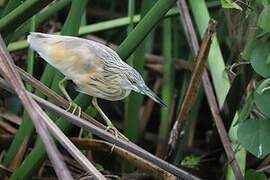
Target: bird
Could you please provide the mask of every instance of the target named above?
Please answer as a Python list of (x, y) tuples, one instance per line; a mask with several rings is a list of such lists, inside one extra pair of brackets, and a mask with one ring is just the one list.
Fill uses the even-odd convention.
[(65, 76), (59, 83), (59, 87), (63, 94), (70, 104), (67, 110), (74, 106), (73, 114), (78, 107), (79, 117), (81, 112), (81, 108), (73, 102), (72, 98), (70, 97), (65, 89), (65, 84), (67, 80), (71, 80), (76, 86), (76, 91), (92, 96), (92, 104), (105, 121), (107, 125), (106, 130), (112, 129), (117, 137), (119, 132), (110, 120), (98, 105), (97, 98), (113, 101), (121, 100), (128, 96), (132, 90), (133, 91), (146, 95), (163, 106), (167, 106), (163, 102), (145, 83), (139, 72), (123, 61), (115, 51), (109, 47), (98, 42), (82, 38), (70, 36), (58, 35), (36, 32), (32, 32), (27, 36), (27, 40), (31, 48), (37, 52), (45, 61), (58, 70)]

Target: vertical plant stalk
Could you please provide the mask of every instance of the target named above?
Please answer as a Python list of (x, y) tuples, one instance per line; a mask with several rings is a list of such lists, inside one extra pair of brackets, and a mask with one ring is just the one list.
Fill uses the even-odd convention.
[[(227, 73), (226, 73), (225, 69), (225, 65), (220, 47), (218, 41), (216, 37), (214, 37), (212, 42), (212, 46), (209, 53), (208, 60), (208, 66), (210, 73), (212, 77), (213, 85), (217, 99), (218, 104), (220, 109), (223, 106), (225, 99), (230, 88), (230, 84)], [(205, 0), (198, 0), (194, 1), (192, 0), (188, 0), (190, 9), (193, 13), (193, 17), (197, 26), (200, 37), (202, 38), (208, 22), (210, 18), (209, 14)]]
[[(133, 142), (136, 142), (138, 137), (138, 117), (141, 98), (141, 97), (133, 92), (132, 91), (125, 101), (125, 132), (124, 132), (127, 138)], [(136, 5), (135, 0), (129, 0), (128, 3), (128, 16), (130, 19), (130, 23), (127, 28), (127, 34), (128, 36), (133, 29), (134, 27), (133, 19), (134, 21), (134, 16)], [(135, 54), (133, 52), (133, 56), (130, 57), (127, 61), (128, 64), (136, 69), (134, 66), (133, 62)], [(126, 172), (130, 172), (134, 170), (127, 164), (123, 165), (122, 165), (125, 169)]]
[(172, 25), (170, 17), (163, 20), (162, 49), (162, 51), (164, 58), (163, 72), (162, 87), (161, 95), (164, 102), (168, 107), (166, 108), (161, 108), (161, 122), (159, 128), (158, 143), (157, 147), (156, 154), (159, 157), (163, 157), (165, 152), (166, 143), (166, 139), (168, 134), (169, 124), (170, 114), (172, 99), (173, 88), (174, 82), (173, 71), (172, 64), (173, 66), (172, 57)]
[(211, 87), (210, 79), (209, 81), (204, 81), (204, 86), (206, 95), (214, 121), (221, 139), (221, 141), (225, 150), (228, 160), (232, 168), (235, 178), (235, 179), (239, 180), (243, 180), (244, 179), (242, 175), (241, 170), (237, 161), (236, 161), (234, 152), (231, 146), (231, 144), (225, 128), (223, 122), (219, 113), (218, 105), (214, 95), (214, 91)]
[[(138, 142), (139, 137), (140, 119), (141, 108), (143, 101), (143, 96), (140, 94), (133, 92), (131, 92), (129, 96), (126, 98), (125, 103), (125, 130), (124, 132), (127, 137), (133, 142)], [(146, 50), (146, 43), (148, 39), (149, 38), (145, 38), (140, 44), (129, 58), (127, 61), (130, 65), (136, 69), (144, 78), (145, 79), (144, 63), (144, 58)], [(130, 17), (130, 23), (128, 27), (128, 34), (129, 36), (134, 27), (134, 19), (136, 4), (135, 5), (136, 0), (130, 0), (128, 16)], [(151, 1), (147, 0), (142, 0), (141, 4), (140, 13), (141, 18), (143, 18), (147, 12), (151, 9), (153, 3)], [(132, 172), (135, 170), (133, 166), (131, 166), (124, 161), (123, 165), (122, 165), (124, 172), (125, 173)]]
[[(215, 98), (215, 95), (213, 90), (211, 84), (207, 71), (205, 71), (202, 76), (203, 85), (206, 95), (210, 108), (213, 118), (214, 122), (216, 125), (219, 134), (229, 162), (231, 166), (236, 179), (238, 179), (242, 180), (243, 178), (240, 168), (235, 158), (235, 155), (231, 146), (229, 138), (222, 120), (219, 113), (219, 107)], [(192, 50), (192, 52), (197, 52), (199, 48), (199, 45), (198, 40), (195, 35), (195, 30), (192, 23), (191, 19), (186, 2), (186, 0), (178, 0), (178, 7), (182, 18), (181, 20), (183, 24), (186, 28), (185, 27), (185, 32), (187, 37), (190, 36), (190, 37), (186, 39), (189, 39), (189, 45)], [(219, 104), (223, 104), (224, 102), (225, 97), (223, 98), (221, 94), (219, 100)], [(193, 54), (194, 57), (197, 54)], [(192, 37), (192, 41), (190, 40)], [(188, 23), (189, 25), (186, 24)]]
[(135, 13), (136, 1), (134, 0), (129, 0), (128, 3), (128, 17), (130, 18), (130, 22), (128, 26), (127, 33), (129, 33), (133, 30), (134, 26), (134, 17)]
[[(140, 109), (143, 102), (143, 96), (137, 93), (133, 92), (131, 92), (131, 93), (127, 99), (126, 107), (126, 128), (127, 136), (131, 141), (136, 142), (138, 141), (139, 137), (139, 122), (138, 124), (140, 117)], [(132, 60), (131, 65), (132, 66), (144, 77), (144, 80), (146, 78), (144, 68), (145, 61), (144, 63), (144, 58), (146, 51), (146, 45), (149, 40), (149, 35), (147, 38), (142, 41), (133, 54), (133, 56), (129, 58)], [(152, 6), (153, 2), (147, 0), (143, 0), (141, 6), (140, 12), (140, 16), (143, 18), (147, 13)]]
[(173, 5), (176, 1), (177, 0), (158, 0), (155, 4), (148, 12), (141, 21), (133, 30), (126, 39), (122, 42), (117, 51), (117, 52), (123, 60), (127, 59), (130, 55), (136, 48), (144, 39), (154, 27), (163, 17), (166, 13)]
[[(27, 73), (30, 73), (28, 74), (33, 75), (34, 65), (34, 53), (33, 48), (32, 50), (29, 46), (28, 51), (27, 66)], [(30, 31), (33, 32), (35, 31), (36, 27), (36, 16), (33, 16), (30, 21)], [(28, 84), (26, 87), (27, 90), (31, 92), (32, 92), (32, 86)]]
[(189, 10), (185, 0), (178, 0), (177, 3), (178, 8), (180, 13), (180, 19), (183, 25), (184, 31), (186, 35), (186, 38), (190, 47), (191, 52), (194, 57), (196, 56), (199, 49), (199, 45), (195, 31), (193, 27), (193, 25), (191, 17), (189, 13)]
[(47, 128), (44, 122), (46, 114), (42, 110), (39, 106), (27, 93), (23, 86), (23, 84), (15, 70), (12, 63), (13, 61), (8, 53), (3, 40), (0, 36), (0, 69), (1, 73), (11, 84), (18, 95), (25, 108), (32, 120), (36, 128), (37, 132), (40, 136), (45, 146), (47, 153), (52, 164), (59, 179), (72, 179), (72, 177), (66, 166), (61, 158), (60, 152), (58, 150), (53, 140), (50, 136)]
[(209, 23), (208, 27), (203, 38), (201, 46), (195, 59), (193, 71), (192, 72), (190, 81), (188, 86), (187, 91), (182, 104), (176, 120), (171, 131), (168, 146), (168, 151), (166, 159), (170, 158), (174, 153), (176, 145), (178, 141), (180, 133), (182, 134), (182, 131), (185, 125), (187, 117), (190, 111), (200, 85), (201, 77), (205, 69), (207, 59), (213, 36), (215, 32), (216, 24), (215, 20), (210, 20)]

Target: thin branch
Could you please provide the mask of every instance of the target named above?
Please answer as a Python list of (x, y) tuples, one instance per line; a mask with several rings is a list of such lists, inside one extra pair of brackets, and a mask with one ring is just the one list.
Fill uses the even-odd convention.
[(269, 167), (270, 165), (270, 155), (267, 155), (265, 159), (264, 157), (264, 160), (260, 163), (256, 169), (259, 171), (262, 171), (267, 168), (268, 169), (270, 169)]
[(179, 10), (180, 16), (179, 16), (181, 21), (183, 25), (184, 30), (186, 35), (187, 40), (191, 50), (192, 54), (194, 57), (196, 56), (199, 49), (199, 45), (198, 41), (193, 25), (191, 17), (189, 11), (188, 7), (185, 0), (178, 0), (177, 3), (178, 8)]
[(4, 172), (6, 174), (10, 175), (14, 172), (12, 170), (8, 168), (1, 164), (0, 165), (0, 171)]
[(204, 82), (203, 84), (208, 102), (210, 107), (211, 112), (220, 137), (222, 143), (229, 162), (232, 168), (234, 175), (237, 180), (242, 180), (244, 179), (241, 172), (238, 162), (236, 161), (234, 152), (231, 146), (230, 141), (221, 117), (217, 102), (215, 98), (213, 89), (212, 88), (210, 80), (204, 80), (206, 76), (208, 75), (204, 73), (203, 77)]
[[(115, 137), (115, 136), (108, 132), (100, 128), (95, 126), (95, 125), (76, 116), (57, 106), (33, 94), (29, 93), (42, 107), (57, 114), (58, 115), (64, 118), (71, 123), (87, 130), (91, 132), (101, 138), (121, 148), (125, 149), (125, 150), (134, 154), (152, 163), (158, 167), (164, 170), (169, 172), (174, 175), (180, 178), (192, 180), (197, 180), (200, 179), (187, 172), (179, 168), (175, 167), (175, 166), (156, 157), (155, 156), (136, 145), (131, 142), (127, 142), (121, 139)], [(13, 92), (13, 91), (10, 87), (7, 82), (0, 78), (0, 87), (1, 87), (11, 92)]]
[[(219, 109), (215, 96), (210, 80), (208, 73), (205, 71), (202, 76), (203, 85), (205, 93), (210, 107), (214, 122), (216, 126), (226, 154), (229, 162), (232, 168), (234, 175), (237, 180), (242, 180), (244, 179), (241, 172), (238, 162), (236, 161), (234, 152), (231, 146), (230, 141), (221, 117), (219, 113)], [(186, 27), (185, 29), (185, 33), (187, 38), (192, 40), (188, 41), (194, 57), (196, 54), (197, 50), (198, 52), (199, 46), (198, 40), (196, 36), (194, 27), (189, 13), (187, 3), (186, 5), (186, 0), (178, 0), (177, 3), (181, 16), (181, 20), (184, 27)]]
[(71, 138), (72, 142), (77, 145), (80, 149), (87, 150), (101, 150), (106, 152), (115, 154), (123, 159), (124, 159), (133, 165), (139, 168), (145, 172), (150, 174), (159, 179), (161, 178), (164, 179), (176, 179), (176, 177), (160, 168), (136, 155), (133, 154), (123, 149), (118, 147), (114, 147), (113, 151), (111, 152), (112, 147), (113, 149), (113, 144), (111, 144), (101, 140), (97, 140), (86, 138)]
[(4, 108), (0, 108), (0, 117), (8, 121), (13, 124), (20, 125), (21, 121), (22, 121), (21, 117), (17, 116), (16, 114), (11, 112)]
[(0, 70), (3, 77), (10, 82), (15, 91), (23, 104), (26, 110), (31, 118), (34, 125), (37, 131), (40, 136), (47, 151), (47, 153), (53, 165), (57, 175), (59, 179), (73, 179), (65, 164), (61, 159), (61, 155), (52, 139), (49, 135), (49, 133), (46, 126), (42, 120), (44, 120), (44, 115), (42, 110), (39, 106), (27, 93), (23, 85), (23, 84), (13, 66), (14, 66), (13, 61), (9, 54), (3, 40), (0, 36)]
[(58, 141), (73, 157), (73, 158), (77, 160), (77, 161), (83, 168), (97, 179), (101, 180), (105, 180), (105, 178), (95, 167), (82, 153), (64, 134), (57, 126), (54, 122), (48, 119), (45, 122), (47, 126), (50, 131)]
[(0, 129), (2, 129), (8, 133), (12, 134), (16, 134), (17, 130), (17, 129), (12, 126), (8, 123), (3, 121), (3, 119), (0, 119)]

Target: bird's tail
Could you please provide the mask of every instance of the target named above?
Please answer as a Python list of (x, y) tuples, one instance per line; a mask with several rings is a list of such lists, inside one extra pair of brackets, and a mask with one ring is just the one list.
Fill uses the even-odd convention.
[(29, 33), (31, 34), (27, 36), (27, 40), (30, 45), (31, 48), (38, 52), (40, 52), (44, 51), (44, 43), (42, 42), (46, 41), (46, 34), (33, 32), (31, 33)]
[(36, 51), (40, 53), (44, 53), (44, 51), (46, 51), (47, 46), (54, 41), (56, 40), (55, 35), (46, 34), (37, 32), (31, 32), (30, 35), (27, 36), (27, 40), (30, 45), (30, 47), (34, 49)]
[(50, 36), (50, 35), (42, 33), (36, 32), (31, 32), (30, 35), (27, 36), (27, 41), (28, 41), (30, 45), (34, 44), (38, 42), (43, 41), (49, 38)]

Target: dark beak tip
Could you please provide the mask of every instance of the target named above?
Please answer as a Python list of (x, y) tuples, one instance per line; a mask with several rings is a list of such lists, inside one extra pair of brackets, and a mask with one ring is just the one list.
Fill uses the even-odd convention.
[(159, 101), (159, 105), (160, 103), (161, 107), (165, 108), (169, 108), (168, 107), (163, 101)]
[(156, 102), (159, 104), (163, 107), (168, 108), (168, 106), (163, 102), (161, 98), (156, 95), (153, 91), (146, 86), (145, 87), (145, 91), (141, 92), (144, 94), (145, 94), (151, 98)]
[(168, 108), (168, 106), (166, 104), (162, 103), (162, 107), (164, 108)]

